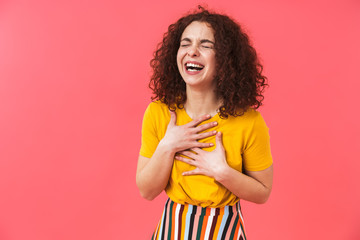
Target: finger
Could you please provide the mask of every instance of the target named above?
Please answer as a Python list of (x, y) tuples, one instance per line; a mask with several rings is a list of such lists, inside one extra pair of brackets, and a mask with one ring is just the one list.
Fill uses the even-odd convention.
[(196, 140), (202, 139), (210, 137), (214, 135), (216, 135), (217, 131), (209, 131), (211, 132), (207, 132), (201, 133), (196, 135)]
[(200, 148), (205, 148), (212, 147), (215, 145), (212, 143), (205, 143), (197, 142), (195, 146), (195, 147)]
[(196, 161), (193, 160), (188, 158), (182, 157), (177, 155), (176, 154), (175, 159), (186, 163), (194, 166), (196, 165)]
[(171, 111), (170, 109), (170, 120), (169, 125), (174, 125), (172, 126), (176, 125), (176, 115), (175, 111)]
[(201, 132), (210, 128), (214, 127), (219, 123), (215, 122), (211, 122), (209, 123), (203, 124), (196, 127), (195, 129), (197, 133), (200, 132)]
[(207, 114), (208, 115), (204, 115), (186, 124), (185, 126), (190, 127), (194, 127), (201, 123), (202, 122), (211, 118), (211, 115)]
[(192, 148), (189, 150), (191, 150), (197, 153), (198, 154), (202, 152), (203, 151), (205, 151), (199, 148)]
[(198, 175), (202, 174), (201, 170), (198, 168), (195, 169), (190, 171), (184, 172), (182, 174), (183, 176)]
[(179, 153), (185, 156), (189, 157), (193, 159), (196, 159), (197, 158), (197, 154), (194, 153), (189, 151), (183, 151), (179, 152)]

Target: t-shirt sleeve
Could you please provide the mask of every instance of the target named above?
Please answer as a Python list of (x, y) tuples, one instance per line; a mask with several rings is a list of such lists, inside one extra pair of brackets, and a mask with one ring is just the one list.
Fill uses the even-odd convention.
[(245, 170), (252, 171), (259, 171), (264, 170), (272, 165), (273, 162), (271, 153), (270, 144), (269, 128), (267, 126), (263, 118), (259, 112), (257, 112), (255, 117), (253, 126), (249, 134), (246, 145), (243, 155), (243, 163)]
[(142, 126), (142, 133), (141, 142), (140, 155), (149, 158), (151, 158), (156, 149), (158, 144), (160, 140), (158, 139), (155, 121), (154, 120), (154, 113), (152, 103), (147, 107), (147, 108), (144, 114)]

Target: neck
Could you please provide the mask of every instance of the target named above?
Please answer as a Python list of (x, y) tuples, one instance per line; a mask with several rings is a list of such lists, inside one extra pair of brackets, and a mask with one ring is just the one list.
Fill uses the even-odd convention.
[(210, 114), (212, 117), (217, 114), (218, 109), (221, 105), (221, 101), (217, 98), (215, 92), (213, 91), (198, 91), (191, 89), (187, 88), (187, 99), (184, 105), (184, 107), (188, 115), (193, 119), (194, 119), (201, 116), (206, 114)]

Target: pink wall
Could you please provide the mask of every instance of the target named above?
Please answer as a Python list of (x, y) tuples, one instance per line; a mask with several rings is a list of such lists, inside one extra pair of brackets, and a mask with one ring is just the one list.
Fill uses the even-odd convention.
[[(197, 1), (129, 1), (125, 3), (117, 1), (0, 1), (0, 240), (80, 240), (148, 239), (159, 218), (165, 195), (149, 203), (140, 197), (135, 184), (135, 172), (140, 140), (140, 131), (143, 112), (149, 102), (150, 92), (147, 88), (152, 53), (169, 24), (197, 5)], [(271, 86), (266, 93), (266, 102), (261, 111), (270, 129), (275, 170), (273, 193), (267, 204), (259, 205), (244, 202), (243, 207), (249, 239), (297, 240), (302, 239), (360, 239), (360, 206), (359, 116), (357, 92), (360, 87), (358, 72), (360, 60), (360, 2), (355, 0), (337, 1), (215, 1), (208, 1), (208, 6), (233, 16), (247, 29), (263, 61)]]

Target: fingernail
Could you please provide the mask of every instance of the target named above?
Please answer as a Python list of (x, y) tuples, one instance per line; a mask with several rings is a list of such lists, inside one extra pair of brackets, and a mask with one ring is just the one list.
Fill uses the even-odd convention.
[(215, 122), (213, 124), (214, 126), (218, 124), (219, 123)]
[(213, 131), (213, 134), (216, 134), (217, 132), (218, 131)]

